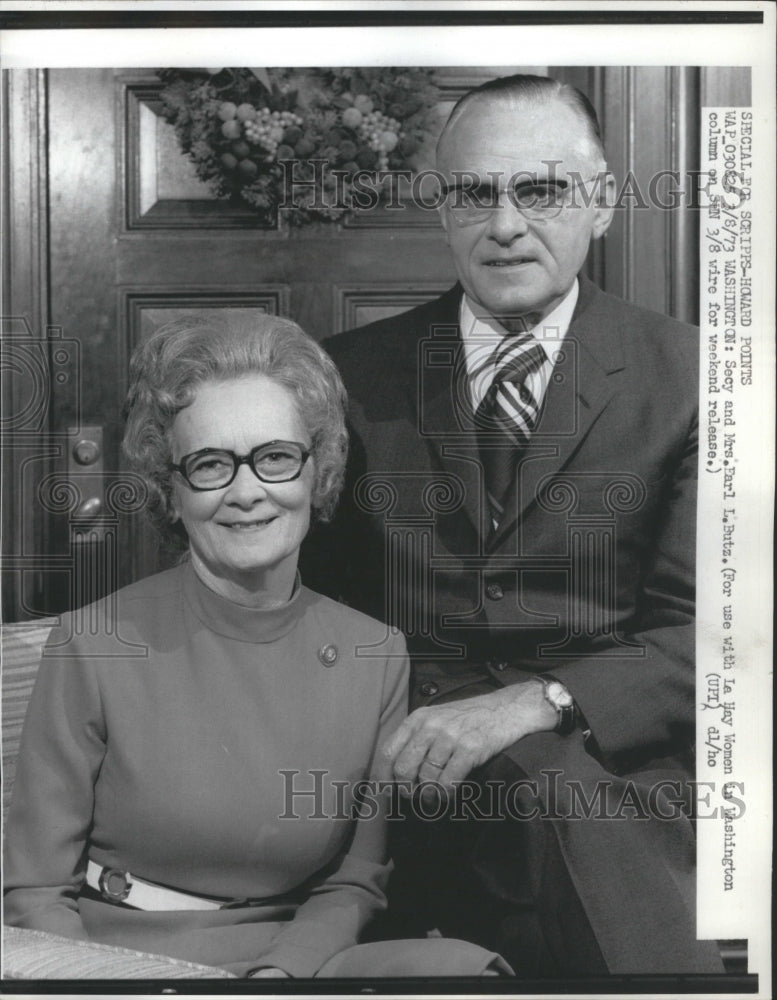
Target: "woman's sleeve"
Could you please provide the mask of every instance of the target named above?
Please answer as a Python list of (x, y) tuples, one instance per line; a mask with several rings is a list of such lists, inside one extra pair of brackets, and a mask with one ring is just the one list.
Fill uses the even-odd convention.
[[(4, 873), (4, 921), (10, 925), (47, 931), (71, 938), (87, 938), (75, 901), (83, 880), (87, 839), (93, 813), (94, 786), (105, 752), (105, 730), (94, 662), (78, 656), (72, 641), (66, 657), (44, 654), (24, 725), (17, 770), (6, 829)], [(54, 641), (63, 641), (65, 628), (56, 630), (46, 650), (51, 654)]]
[(293, 920), (278, 932), (269, 952), (261, 957), (256, 967), (276, 967), (295, 977), (312, 977), (333, 955), (356, 944), (367, 923), (386, 906), (385, 889), (391, 869), (386, 857), (386, 798), (372, 793), (380, 779), (380, 769), (377, 765), (377, 751), (407, 716), (408, 703), (409, 663), (404, 638), (398, 633), (390, 650), (385, 669), (382, 708), (369, 787), (349, 848), (338, 866), (312, 888), (309, 898), (299, 908)]

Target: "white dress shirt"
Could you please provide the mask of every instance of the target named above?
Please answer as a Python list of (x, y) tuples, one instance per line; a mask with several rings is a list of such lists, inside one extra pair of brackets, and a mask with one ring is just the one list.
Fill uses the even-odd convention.
[[(460, 309), (460, 328), (463, 342), (468, 381), (473, 410), (476, 411), (496, 375), (493, 359), (494, 351), (505, 337), (514, 336), (465, 294), (462, 298)], [(537, 402), (538, 408), (542, 405), (559, 349), (568, 331), (579, 294), (579, 283), (576, 279), (571, 289), (559, 305), (534, 328), (528, 331), (545, 351), (546, 361), (539, 370), (529, 375), (525, 385)]]

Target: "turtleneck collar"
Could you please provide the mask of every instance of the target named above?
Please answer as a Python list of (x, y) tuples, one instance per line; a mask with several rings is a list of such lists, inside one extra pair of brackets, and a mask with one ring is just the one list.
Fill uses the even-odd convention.
[(191, 563), (187, 561), (182, 567), (184, 596), (189, 607), (200, 622), (216, 634), (229, 638), (252, 643), (266, 643), (273, 642), (289, 632), (301, 618), (309, 603), (310, 592), (301, 585), (299, 573), (297, 574), (292, 595), (289, 601), (280, 606), (268, 609), (251, 607), (238, 604), (218, 594), (205, 585), (198, 576)]

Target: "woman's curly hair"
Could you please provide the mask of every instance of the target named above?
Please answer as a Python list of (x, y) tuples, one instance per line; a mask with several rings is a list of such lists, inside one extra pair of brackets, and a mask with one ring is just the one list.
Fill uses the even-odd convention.
[(136, 348), (130, 363), (130, 386), (125, 409), (127, 420), (122, 450), (132, 466), (145, 479), (149, 492), (147, 512), (164, 536), (177, 542), (187, 542), (184, 529), (172, 514), (171, 427), (177, 414), (193, 402), (199, 386), (206, 382), (226, 382), (259, 373), (285, 388), (293, 395), (300, 415), (310, 435), (316, 475), (312, 495), (313, 517), (324, 522), (332, 516), (343, 484), (347, 449), (345, 421), (346, 393), (336, 367), (324, 350), (293, 321), (270, 315), (245, 316), (228, 310), (206, 312), (195, 320), (181, 320), (163, 326)]

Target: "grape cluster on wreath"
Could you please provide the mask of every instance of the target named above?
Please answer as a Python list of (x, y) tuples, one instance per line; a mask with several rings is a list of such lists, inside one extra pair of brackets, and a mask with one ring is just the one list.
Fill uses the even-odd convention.
[(165, 85), (161, 95), (163, 114), (175, 127), (182, 149), (192, 157), (199, 175), (220, 195), (237, 195), (268, 216), (280, 205), (288, 208), (285, 167), (294, 165), (296, 181), (312, 178), (312, 161), (324, 161), (323, 193), (303, 183), (292, 189), (291, 221), (299, 223), (319, 219), (338, 219), (346, 210), (341, 204), (321, 204), (321, 196), (336, 189), (335, 172), (348, 181), (358, 172), (405, 169), (427, 136), (426, 116), (437, 98), (429, 70), (379, 68), (355, 70), (265, 70), (159, 71)]

